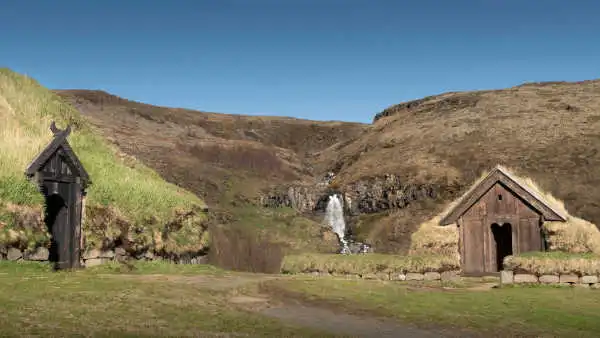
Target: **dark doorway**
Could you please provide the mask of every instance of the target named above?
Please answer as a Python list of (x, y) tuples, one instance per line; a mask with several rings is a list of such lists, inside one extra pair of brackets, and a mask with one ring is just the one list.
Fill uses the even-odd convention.
[(495, 222), (491, 227), (492, 232), (495, 243), (496, 249), (496, 263), (497, 271), (501, 271), (503, 268), (503, 259), (507, 256), (512, 255), (512, 228), (510, 223), (505, 223), (501, 226)]
[(64, 243), (68, 230), (68, 211), (67, 206), (63, 198), (58, 194), (53, 194), (46, 197), (46, 203), (45, 222), (48, 232), (51, 236), (51, 244), (49, 252), (49, 261), (57, 268), (59, 268), (59, 262), (65, 259), (65, 253), (61, 253), (59, 249), (67, 247), (71, 243)]

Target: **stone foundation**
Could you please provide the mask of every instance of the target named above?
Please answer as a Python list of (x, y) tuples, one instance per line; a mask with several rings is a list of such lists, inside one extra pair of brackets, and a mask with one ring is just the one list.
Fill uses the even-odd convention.
[(573, 274), (556, 274), (538, 275), (527, 273), (518, 272), (518, 273), (508, 270), (503, 270), (500, 275), (500, 281), (502, 285), (519, 284), (535, 284), (556, 285), (571, 286), (588, 287), (596, 289), (600, 289), (600, 278), (596, 275), (588, 275), (580, 276)]
[[(84, 253), (81, 259), (82, 265), (86, 267), (96, 266), (102, 264), (110, 262), (127, 260), (131, 259), (141, 261), (167, 261), (179, 264), (206, 264), (206, 256), (188, 257), (182, 258), (162, 257), (151, 252), (147, 252), (136, 257), (132, 257), (127, 254), (123, 248), (117, 248), (114, 250), (103, 251), (94, 249)], [(16, 248), (10, 248), (0, 251), (0, 260), (19, 261), (30, 261), (49, 262), (49, 250), (44, 247), (39, 247), (32, 251), (23, 251)]]
[(411, 272), (403, 273), (398, 272), (392, 273), (377, 273), (355, 274), (340, 274), (318, 271), (306, 272), (300, 274), (315, 276), (327, 276), (344, 277), (348, 279), (382, 280), (383, 281), (455, 281), (459, 279), (460, 275), (459, 271), (430, 272), (420, 273)]

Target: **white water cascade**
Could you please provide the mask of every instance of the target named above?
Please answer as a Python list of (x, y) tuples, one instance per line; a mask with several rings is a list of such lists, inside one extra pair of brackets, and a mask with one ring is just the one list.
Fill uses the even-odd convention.
[(325, 222), (329, 225), (339, 238), (342, 245), (341, 254), (350, 254), (350, 249), (347, 241), (345, 238), (346, 224), (345, 224), (343, 208), (340, 198), (335, 194), (330, 196), (326, 208)]

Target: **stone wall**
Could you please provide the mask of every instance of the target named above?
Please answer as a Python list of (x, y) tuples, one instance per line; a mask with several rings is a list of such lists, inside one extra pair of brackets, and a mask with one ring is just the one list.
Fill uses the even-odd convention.
[(44, 247), (39, 247), (32, 251), (22, 251), (16, 248), (0, 248), (0, 260), (4, 260), (17, 261), (21, 260), (34, 261), (48, 261), (49, 257), (49, 250)]
[(419, 272), (394, 273), (356, 274), (341, 274), (316, 271), (302, 273), (303, 275), (322, 276), (329, 276), (344, 277), (350, 279), (382, 280), (401, 281), (454, 281), (460, 279), (460, 271), (430, 272), (423, 273)]
[(551, 285), (574, 286), (600, 289), (600, 276), (596, 275), (587, 275), (581, 276), (574, 274), (558, 274), (538, 275), (527, 273), (516, 272), (509, 270), (502, 270), (500, 278), (501, 285), (524, 284), (544, 284)]
[[(98, 250), (91, 250), (84, 253), (82, 259), (82, 264), (87, 267), (93, 266), (114, 261), (121, 261), (131, 259), (142, 261), (157, 261), (162, 260), (180, 264), (202, 264), (206, 263), (206, 256), (188, 257), (161, 257), (151, 252), (147, 252), (139, 257), (130, 257), (123, 248), (117, 248), (113, 250), (102, 251)], [(27, 250), (23, 251), (16, 248), (8, 248), (0, 251), (0, 260), (21, 261), (34, 261), (45, 262), (49, 261), (49, 250), (44, 247), (39, 247), (31, 251)]]

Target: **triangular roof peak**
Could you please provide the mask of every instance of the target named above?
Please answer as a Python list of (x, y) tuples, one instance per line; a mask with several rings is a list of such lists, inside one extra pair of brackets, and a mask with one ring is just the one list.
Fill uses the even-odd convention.
[(49, 129), (53, 132), (54, 136), (53, 140), (36, 156), (28, 166), (25, 172), (25, 175), (30, 178), (40, 171), (50, 158), (54, 155), (61, 149), (68, 160), (74, 168), (73, 175), (80, 178), (83, 187), (87, 186), (90, 182), (89, 175), (67, 141), (67, 137), (71, 134), (71, 126), (69, 125), (66, 129), (62, 130), (58, 129), (54, 121), (52, 121)]
[(493, 186), (497, 183), (500, 183), (527, 202), (531, 207), (541, 213), (546, 221), (560, 221), (565, 222), (567, 219), (567, 215), (547, 201), (541, 194), (514, 175), (504, 167), (500, 165), (496, 165), (484, 178), (474, 184), (463, 196), (458, 199), (456, 203), (446, 214), (440, 221), (440, 225), (446, 225), (454, 223), (467, 211)]

